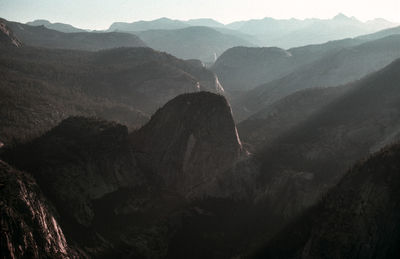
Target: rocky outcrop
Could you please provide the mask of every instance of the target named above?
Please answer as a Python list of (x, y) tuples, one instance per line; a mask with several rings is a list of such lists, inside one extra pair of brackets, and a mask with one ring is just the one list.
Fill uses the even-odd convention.
[(44, 197), (34, 179), (26, 173), (16, 170), (4, 162), (0, 160), (0, 223), (1, 227), (0, 238), (0, 242), (1, 258), (74, 258), (79, 256), (68, 244), (63, 232), (58, 223), (56, 213)]
[(242, 151), (241, 145), (231, 113), (230, 107), (224, 97), (207, 92), (201, 92), (196, 94), (187, 94), (179, 96), (169, 102), (155, 113), (148, 124), (132, 134), (132, 142), (136, 150), (148, 156), (150, 168), (162, 177), (167, 187), (175, 190), (188, 197), (208, 195), (216, 191), (216, 180), (239, 159)]
[(71, 117), (41, 137), (25, 145), (19, 147), (7, 156), (21, 168), (28, 170), (33, 174), (46, 194), (52, 199), (55, 204), (63, 204), (61, 209), (77, 223), (83, 226), (90, 226), (94, 216), (92, 201), (124, 187), (142, 185), (145, 181), (136, 165), (136, 160), (128, 141), (128, 132), (126, 127), (118, 124), (80, 117)]
[(0, 18), (0, 46), (11, 47), (9, 46), (18, 47), (22, 46), (22, 43), (18, 40), (14, 34), (7, 25), (6, 21)]

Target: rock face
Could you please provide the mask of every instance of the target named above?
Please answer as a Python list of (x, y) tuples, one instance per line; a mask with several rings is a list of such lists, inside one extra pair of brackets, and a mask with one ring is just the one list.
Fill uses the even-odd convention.
[(14, 34), (7, 25), (6, 21), (0, 18), (0, 46), (5, 46), (7, 47), (11, 46), (18, 47), (22, 46), (22, 43), (18, 40)]
[(214, 191), (213, 188), (219, 176), (233, 165), (241, 155), (242, 148), (231, 113), (230, 107), (224, 97), (207, 92), (202, 92), (195, 94), (187, 94), (179, 96), (168, 103), (154, 114), (149, 123), (132, 135), (132, 140), (136, 149), (150, 157), (151, 168), (164, 179), (166, 185), (186, 196), (197, 196), (207, 195)]
[(1, 258), (71, 258), (78, 255), (68, 246), (65, 236), (56, 219), (53, 208), (49, 204), (42, 194), (38, 186), (33, 178), (27, 174), (14, 169), (3, 161), (0, 161), (0, 203), (1, 207), (0, 216), (0, 224), (1, 226), (0, 239)]
[[(26, 169), (35, 177), (46, 195), (55, 206), (60, 216), (60, 223), (67, 237), (76, 242), (84, 252), (94, 257), (116, 255), (138, 257), (165, 257), (172, 242), (175, 251), (177, 243), (173, 237), (176, 230), (183, 228), (182, 216), (191, 210), (190, 217), (198, 215), (196, 208), (192, 208), (191, 201), (196, 198), (219, 197), (229, 197), (230, 191), (222, 188), (226, 181), (226, 172), (235, 164), (242, 154), (242, 149), (232, 117), (230, 107), (223, 96), (207, 92), (179, 95), (156, 112), (148, 124), (129, 135), (126, 126), (90, 118), (74, 117), (65, 120), (40, 138), (6, 151), (4, 155), (5, 159), (19, 168)], [(191, 233), (186, 227), (181, 231)], [(208, 221), (206, 216), (200, 220)]]
[(63, 204), (63, 213), (67, 215), (80, 225), (89, 226), (93, 218), (92, 201), (116, 190), (122, 187), (133, 186), (143, 184), (139, 171), (136, 166), (136, 161), (128, 141), (128, 132), (126, 127), (118, 124), (79, 117), (72, 117), (65, 120), (56, 127), (41, 137), (14, 150), (16, 158), (11, 154), (11, 160), (16, 160), (19, 167), (29, 170), (35, 177), (47, 195), (57, 204)]
[(396, 144), (375, 154), (365, 161), (361, 161), (350, 170), (335, 188), (333, 188), (323, 200), (274, 239), (256, 255), (261, 258), (398, 258), (400, 254), (398, 247), (400, 240), (400, 210), (399, 203), (400, 177), (399, 173), (400, 165), (400, 145)]

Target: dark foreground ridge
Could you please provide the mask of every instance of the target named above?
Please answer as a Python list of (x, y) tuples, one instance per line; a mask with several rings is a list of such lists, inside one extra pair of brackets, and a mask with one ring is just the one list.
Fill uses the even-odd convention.
[(400, 144), (396, 144), (380, 151), (364, 161), (360, 162), (350, 169), (345, 176), (336, 187), (332, 189), (320, 203), (309, 210), (301, 217), (289, 226), (254, 256), (258, 258), (399, 258), (400, 252), (398, 246), (400, 239)]

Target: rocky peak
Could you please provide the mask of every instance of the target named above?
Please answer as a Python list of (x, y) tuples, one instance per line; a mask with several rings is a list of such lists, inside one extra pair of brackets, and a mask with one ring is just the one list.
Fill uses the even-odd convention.
[(73, 250), (69, 247), (62, 231), (55, 217), (54, 211), (45, 199), (33, 178), (25, 173), (14, 169), (4, 162), (0, 160), (0, 207), (1, 205), (0, 220), (1, 229), (0, 236), (0, 247), (2, 258), (73, 258), (77, 256)]
[(242, 148), (232, 116), (230, 107), (223, 96), (207, 92), (201, 92), (181, 95), (173, 99), (155, 113), (148, 124), (132, 134), (131, 138), (135, 148), (147, 156), (150, 168), (163, 178), (167, 187), (175, 190), (187, 197), (194, 196), (206, 196), (215, 191), (215, 184), (220, 176), (236, 162), (240, 155)]

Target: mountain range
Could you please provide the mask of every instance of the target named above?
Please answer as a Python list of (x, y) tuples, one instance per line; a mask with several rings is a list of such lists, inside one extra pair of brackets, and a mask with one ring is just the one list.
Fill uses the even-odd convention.
[[(279, 47), (284, 49), (313, 44), (318, 44), (330, 41), (372, 33), (398, 25), (380, 18), (363, 23), (353, 17), (348, 17), (340, 13), (331, 19), (310, 19), (300, 20), (296, 19), (284, 20), (269, 18), (236, 22), (224, 25), (212, 19), (194, 19), (185, 21), (162, 18), (150, 21), (139, 21), (130, 23), (124, 22), (114, 22), (106, 31), (128, 32), (132, 34), (143, 35), (143, 39), (147, 45), (161, 51), (165, 51), (180, 58), (189, 59), (199, 59), (207, 63), (215, 62), (214, 55), (218, 56), (229, 47), (243, 46)], [(67, 32), (76, 32), (80, 30), (69, 25), (58, 23), (51, 23), (45, 20), (37, 20), (27, 25), (41, 25), (51, 29)], [(190, 27), (208, 27), (203, 29), (195, 28)]]
[(34, 21), (25, 23), (28, 25), (33, 26), (43, 26), (49, 29), (67, 33), (86, 32), (86, 30), (80, 29), (68, 24), (62, 23), (51, 23), (50, 21), (46, 20), (36, 20)]
[[(1, 249), (3, 257), (87, 258), (397, 258), (399, 235), (398, 181), (400, 128), (400, 40), (396, 27), (358, 37), (293, 48), (235, 46), (248, 34), (252, 39), (273, 28), (262, 24), (271, 24), (300, 36), (310, 25), (309, 36), (318, 28), (326, 29), (329, 37), (339, 37), (338, 24), (354, 35), (364, 30), (376, 30), (389, 24), (382, 20), (364, 23), (340, 14), (332, 20), (279, 20), (268, 19), (240, 22), (225, 26), (208, 19), (181, 21), (165, 19), (113, 26), (142, 27), (146, 30), (123, 32), (62, 32), (47, 28), (53, 24), (34, 26), (0, 20), (0, 201)], [(214, 64), (204, 64), (210, 52), (223, 53)], [(149, 47), (167, 49), (177, 57)], [(191, 42), (199, 42), (194, 46), (185, 46)]]
[[(358, 45), (341, 48), (333, 51), (328, 51), (320, 58), (308, 64), (304, 64), (278, 79), (276, 79), (261, 85), (247, 92), (233, 101), (233, 106), (236, 112), (236, 116), (240, 120), (249, 116), (282, 98), (290, 94), (303, 89), (315, 87), (325, 87), (341, 85), (361, 78), (366, 75), (382, 68), (390, 63), (397, 58), (400, 58), (400, 35), (392, 35), (376, 40), (363, 43)], [(293, 59), (296, 64), (296, 53)], [(287, 59), (291, 60), (291, 56)]]
[[(96, 116), (121, 122), (131, 127), (138, 127), (146, 121), (155, 110), (172, 98), (182, 93), (195, 92), (206, 89), (215, 92), (224, 91), (214, 73), (195, 63), (183, 61), (165, 53), (157, 52), (149, 48), (119, 48), (93, 52), (74, 50), (65, 50), (25, 47), (9, 47), (0, 53), (0, 62), (2, 83), (0, 87), (1, 96), (5, 97), (0, 104), (2, 116), (5, 120), (0, 126), (2, 142), (10, 142), (15, 136), (30, 136), (42, 133), (69, 116), (76, 115)], [(19, 109), (9, 109), (14, 105), (18, 105)], [(11, 34), (11, 41), (15, 41)], [(31, 123), (36, 124), (33, 128)]]

